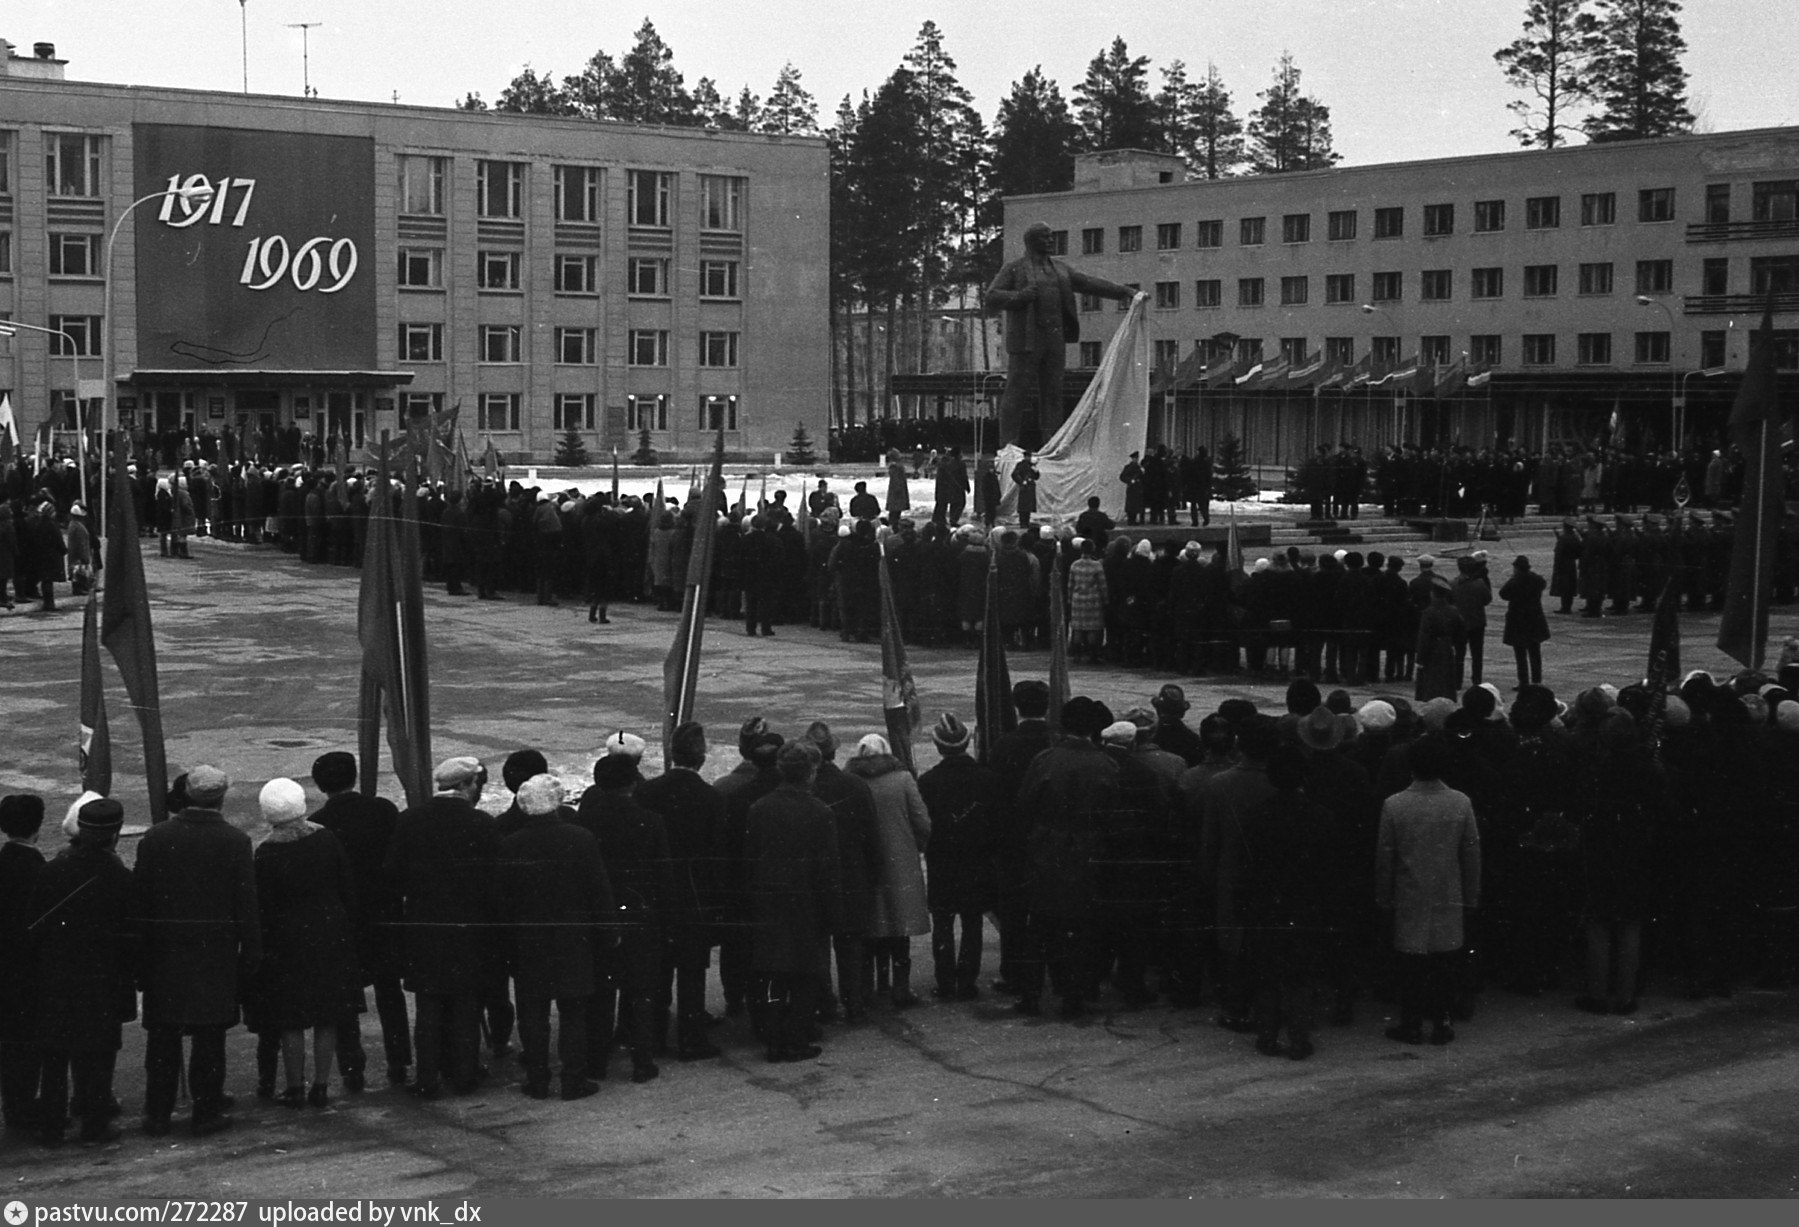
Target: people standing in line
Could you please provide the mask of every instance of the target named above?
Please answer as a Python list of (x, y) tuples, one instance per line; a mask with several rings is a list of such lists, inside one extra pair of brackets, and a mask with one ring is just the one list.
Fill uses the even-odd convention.
[(57, 524), (55, 503), (47, 499), (38, 505), (36, 515), (27, 523), (29, 550), (32, 556), (34, 573), (39, 585), (40, 612), (56, 611), (55, 585), (67, 579), (66, 566), (67, 545), (61, 527)]
[(1461, 617), (1465, 633), (1464, 644), (1458, 651), (1458, 672), (1461, 672), (1461, 662), (1465, 659), (1467, 666), (1465, 676), (1469, 685), (1480, 685), (1482, 678), (1487, 617), (1485, 608), (1492, 602), (1493, 594), (1484, 550), (1457, 559), (1457, 575), (1451, 586), (1451, 602)]
[(942, 760), (918, 779), (918, 788), (929, 816), (930, 832), (925, 852), (934, 974), (933, 995), (939, 999), (972, 1000), (978, 998), (985, 912), (994, 905), (993, 852), (1004, 816), (1004, 783), (997, 774), (971, 757), (971, 730), (953, 713), (944, 712), (932, 730), (932, 740)]
[(959, 449), (952, 447), (948, 455), (939, 462), (934, 484), (934, 497), (933, 520), (939, 524), (946, 524), (952, 527), (960, 524), (967, 503), (970, 490), (970, 480), (966, 462)]
[(1011, 471), (1010, 478), (1017, 488), (1017, 501), (1016, 508), (1021, 526), (1028, 529), (1037, 510), (1037, 487), (1041, 476), (1031, 451), (1025, 450), (1023, 456)]
[(1541, 645), (1551, 637), (1541, 601), (1546, 585), (1542, 577), (1532, 570), (1527, 556), (1520, 554), (1514, 560), (1512, 574), (1501, 587), (1498, 596), (1507, 605), (1501, 641), (1514, 649), (1518, 689), (1542, 682)]
[(846, 769), (868, 785), (874, 804), (876, 838), (880, 853), (879, 872), (873, 884), (873, 903), (868, 946), (876, 962), (878, 987), (883, 963), (891, 966), (891, 1005), (896, 1009), (908, 1008), (919, 1003), (911, 984), (911, 937), (930, 933), (930, 920), (921, 859), (931, 831), (930, 816), (912, 773), (901, 764), (884, 736), (871, 733), (860, 739)]
[(867, 953), (873, 910), (873, 890), (881, 871), (881, 850), (876, 831), (875, 802), (866, 781), (836, 766), (837, 738), (827, 723), (814, 720), (806, 729), (805, 738), (819, 752), (820, 760), (812, 786), (813, 794), (830, 808), (839, 860), (837, 924), (831, 935), (837, 986), (837, 1004), (844, 1022), (853, 1026), (865, 1020), (872, 986), (872, 969)]
[(42, 1058), (36, 1042), (38, 1001), (37, 962), (32, 953), (33, 896), (46, 864), (37, 846), (46, 808), (40, 796), (20, 793), (0, 800), (0, 834), (6, 837), (0, 847), (0, 1113), (7, 1131), (26, 1135), (40, 1126), (39, 1093)]

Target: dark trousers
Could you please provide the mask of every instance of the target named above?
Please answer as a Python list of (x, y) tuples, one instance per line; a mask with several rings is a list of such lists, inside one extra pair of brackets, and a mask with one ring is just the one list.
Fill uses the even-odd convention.
[[(65, 1128), (72, 1110), (82, 1121), (82, 1138), (99, 1137), (109, 1122), (116, 1051), (71, 1051), (51, 1049), (43, 1051), (43, 1090), (40, 1108), (40, 1126), (43, 1131), (58, 1135)], [(70, 1097), (71, 1074), (73, 1083), (73, 1101)]]
[(1293, 1044), (1306, 1042), (1313, 1028), (1319, 979), (1320, 943), (1316, 935), (1284, 929), (1259, 929), (1249, 934), (1247, 954), (1254, 986), (1254, 1016), (1258, 1034), (1265, 1039), (1275, 1039), (1284, 1025)]
[(596, 1073), (602, 1069), (614, 1048), (617, 1029), (626, 1030), (635, 1066), (653, 1061), (656, 1046), (657, 986), (663, 974), (661, 933), (647, 926), (624, 928), (617, 946), (600, 954), (595, 968), (600, 983), (590, 1008), (588, 1050), (590, 1065)]
[(866, 941), (861, 934), (837, 934), (832, 939), (837, 980), (837, 993), (840, 1004), (847, 1018), (853, 1018), (868, 1007), (868, 988), (865, 970), (867, 963), (865, 951)]
[(1087, 918), (1074, 918), (1032, 913), (1028, 920), (1026, 949), (1020, 953), (1021, 999), (1034, 1002), (1042, 997), (1046, 970), (1052, 987), (1063, 997), (1065, 1004), (1080, 1004), (1097, 985), (1098, 924)]
[(490, 973), (479, 997), (481, 1023), (485, 1025), (487, 1043), (496, 1054), (505, 1048), (511, 1040), (515, 1019), (515, 1013), (512, 1002), (510, 977), (502, 971)]
[(730, 925), (723, 933), (719, 946), (719, 975), (728, 1011), (740, 1010), (745, 1002), (751, 979), (751, 958), (753, 946), (753, 934), (747, 922)]
[(766, 977), (768, 997), (767, 1012), (767, 1045), (770, 1056), (800, 1050), (809, 1045), (817, 1023), (818, 1010), (824, 986), (823, 978), (813, 974), (776, 973)]
[(36, 1044), (20, 1041), (0, 1041), (0, 1111), (7, 1126), (21, 1128), (33, 1126), (38, 1121), (40, 1079), (43, 1059), (42, 1051)]
[[(550, 1075), (549, 1059), (551, 998), (531, 995), (520, 991), (517, 1002), (517, 1025), (522, 1048), (521, 1063), (530, 1084), (547, 1085)], [(554, 999), (558, 1020), (558, 1056), (563, 1086), (580, 1082), (587, 1076), (590, 997)]]
[(743, 605), (746, 634), (755, 635), (759, 627), (763, 634), (771, 634), (771, 621), (774, 611), (775, 602), (772, 594), (759, 583), (746, 584), (743, 590)]
[(43, 578), (40, 584), (40, 595), (43, 610), (55, 610), (54, 581), (48, 578)]
[(696, 927), (693, 931), (679, 932), (672, 938), (666, 952), (665, 967), (658, 982), (658, 1007), (661, 1015), (667, 1015), (672, 1007), (681, 1024), (680, 1039), (685, 1044), (690, 1037), (690, 1025), (698, 1027), (691, 1032), (694, 1038), (704, 1038), (704, 1023), (692, 1024), (706, 1013), (707, 975), (711, 960), (711, 946), (706, 933)]
[(1542, 679), (1541, 644), (1513, 644), (1519, 685), (1540, 684)]
[[(983, 937), (983, 913), (979, 910), (961, 912), (931, 910), (931, 940), (936, 986), (942, 994), (975, 988), (980, 969)], [(958, 926), (960, 930), (960, 941), (956, 940)]]
[(1453, 988), (1461, 961), (1460, 950), (1425, 954), (1397, 954), (1395, 960), (1395, 970), (1402, 1026), (1409, 1030), (1418, 1030), (1426, 1020), (1434, 1025), (1447, 1025)]
[(415, 1045), (417, 1060), (416, 1082), (422, 1089), (438, 1089), (446, 1075), (458, 1090), (471, 1089), (478, 1079), (480, 1035), (480, 998), (478, 994), (414, 993)]
[[(412, 1046), (405, 995), (398, 976), (376, 976), (373, 985), (373, 995), (382, 1033), (384, 1054), (390, 1070), (400, 1070), (412, 1064)], [(363, 1044), (359, 1015), (352, 1014), (340, 1019), (336, 1027), (337, 1058), (340, 1071), (343, 1075), (360, 1074), (366, 1071), (367, 1057)]]
[(999, 967), (1001, 979), (1012, 985), (1019, 984), (1019, 959), (1028, 942), (1028, 908), (1025, 890), (1028, 870), (1021, 857), (1003, 854), (995, 858), (997, 886), (996, 918), (1000, 940)]
[(195, 1120), (202, 1120), (218, 1116), (222, 1111), (225, 1074), (225, 1038), (228, 1027), (223, 1025), (186, 1027), (148, 1027), (145, 1059), (146, 1077), (146, 1117), (163, 1122), (173, 1115), (181, 1069), (183, 1035), (189, 1036), (188, 1083)]

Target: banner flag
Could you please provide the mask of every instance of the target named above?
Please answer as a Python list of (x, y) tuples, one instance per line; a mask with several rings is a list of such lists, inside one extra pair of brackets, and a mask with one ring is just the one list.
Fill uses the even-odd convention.
[(115, 441), (105, 565), (106, 578), (101, 613), (101, 642), (114, 657), (142, 732), (149, 808), (153, 825), (165, 819), (168, 781), (153, 632), (135, 511), (134, 495), (126, 469), (128, 444), (122, 432)]
[(1066, 601), (1066, 584), (1067, 572), (1059, 553), (1051, 561), (1049, 623), (1049, 698), (1048, 721), (1052, 730), (1060, 734), (1060, 711), (1072, 696), (1068, 657), (1068, 635)]
[(977, 670), (975, 704), (979, 734), (978, 757), (983, 766), (989, 762), (992, 747), (1001, 735), (1015, 729), (1017, 720), (1006, 657), (1004, 638), (999, 621), (999, 579), (997, 550), (991, 541), (987, 545), (989, 558)]
[(662, 734), (664, 760), (668, 762), (674, 729), (692, 718), (702, 647), (718, 513), (725, 496), (722, 471), (725, 441), (722, 425), (717, 434), (713, 461), (701, 502), (697, 503), (694, 539), (689, 555), (680, 623), (664, 665), (665, 707)]
[(415, 483), (404, 482), (403, 505), (397, 517), (388, 458), (388, 436), (382, 432), (381, 459), (371, 501), (358, 611), (358, 635), (363, 652), (359, 701), (359, 746), (363, 794), (373, 796), (378, 785), (380, 725), (385, 715), (393, 765), (411, 807), (421, 804), (433, 794), (430, 749), (428, 659), (424, 624)]
[(912, 746), (913, 735), (922, 722), (922, 714), (914, 678), (909, 666), (895, 599), (886, 546), (884, 542), (880, 548), (879, 579), (881, 603), (882, 691), (884, 718), (890, 745), (894, 754), (908, 771), (916, 771)]
[(107, 721), (99, 654), (98, 611), (98, 595), (91, 591), (85, 603), (83, 622), (78, 757), (83, 790), (110, 797), (112, 789), (112, 766), (109, 728)]
[(1717, 646), (1752, 670), (1760, 670), (1765, 659), (1771, 583), (1784, 498), (1773, 316), (1773, 296), (1771, 290), (1761, 325), (1751, 337), (1749, 358), (1728, 423), (1734, 442), (1745, 458), (1740, 498)]
[(21, 450), (18, 429), (9, 394), (0, 392), (0, 466), (10, 464), (15, 452)]

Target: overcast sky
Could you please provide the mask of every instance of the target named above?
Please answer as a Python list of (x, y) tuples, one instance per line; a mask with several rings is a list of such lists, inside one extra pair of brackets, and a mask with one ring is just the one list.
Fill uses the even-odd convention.
[[(962, 82), (989, 123), (1011, 83), (1037, 64), (1070, 98), (1089, 61), (1119, 35), (1155, 68), (1179, 58), (1198, 76), (1209, 59), (1217, 64), (1242, 114), (1254, 106), (1283, 48), (1293, 52), (1307, 92), (1331, 107), (1335, 145), (1348, 165), (1514, 148), (1508, 89), (1491, 56), (1519, 33), (1525, 0), (1137, 0), (1120, 5), (1064, 0), (946, 0), (865, 5), (803, 0), (645, 0), (621, 7), (580, 0), (244, 0), (26, 0), (0, 5), (0, 34), (28, 55), (33, 42), (54, 42), (71, 79), (237, 91), (244, 87), (239, 18), (247, 21), (249, 87), (253, 93), (301, 94), (302, 34), (292, 23), (319, 22), (309, 33), (312, 83), (323, 97), (447, 106), (472, 89), (491, 102), (525, 63), (560, 76), (577, 72), (596, 48), (622, 55), (646, 14), (669, 45), (688, 84), (709, 75), (729, 97), (746, 84), (764, 97), (784, 61), (794, 62), (828, 125), (841, 97), (873, 90), (898, 65), (927, 18), (938, 23)], [(1692, 107), (1705, 131), (1799, 124), (1799, 4), (1792, 0), (1687, 0), (1683, 19)]]

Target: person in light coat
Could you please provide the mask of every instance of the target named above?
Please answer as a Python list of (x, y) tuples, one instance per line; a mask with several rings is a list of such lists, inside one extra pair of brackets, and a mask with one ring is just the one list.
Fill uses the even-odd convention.
[(874, 885), (869, 933), (870, 948), (879, 961), (884, 950), (892, 963), (891, 1000), (896, 1009), (905, 1009), (919, 1001), (911, 986), (910, 937), (930, 933), (928, 900), (922, 868), (922, 853), (932, 832), (929, 812), (913, 774), (901, 764), (884, 737), (871, 733), (860, 740), (846, 770), (867, 783), (874, 799), (879, 872)]

